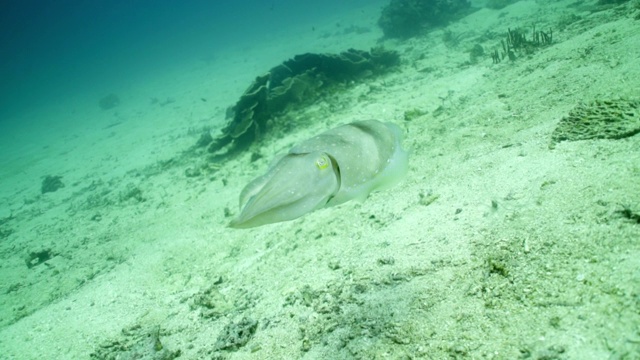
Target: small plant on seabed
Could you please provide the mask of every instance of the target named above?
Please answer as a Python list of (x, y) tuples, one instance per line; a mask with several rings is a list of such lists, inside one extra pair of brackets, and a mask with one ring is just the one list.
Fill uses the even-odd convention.
[(505, 40), (501, 40), (502, 51), (501, 53), (496, 49), (492, 54), (493, 63), (498, 63), (507, 57), (512, 61), (513, 61), (520, 57), (532, 54), (538, 49), (552, 44), (553, 40), (553, 32), (550, 28), (547, 32), (540, 30), (536, 30), (534, 26), (529, 38), (527, 37), (527, 33), (522, 30), (509, 28)]

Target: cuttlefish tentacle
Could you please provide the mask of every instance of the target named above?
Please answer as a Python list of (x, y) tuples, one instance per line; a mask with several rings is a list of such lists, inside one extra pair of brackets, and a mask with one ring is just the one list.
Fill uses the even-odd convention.
[(249, 228), (271, 223), (292, 220), (320, 208), (334, 206), (352, 200), (363, 201), (372, 191), (384, 189), (396, 184), (406, 174), (408, 166), (408, 154), (401, 147), (401, 130), (395, 125), (374, 120), (368, 120), (343, 125), (320, 134), (293, 147), (288, 154), (281, 158), (270, 167), (266, 174), (250, 182), (242, 191), (240, 197), (241, 214), (228, 225), (234, 228)]

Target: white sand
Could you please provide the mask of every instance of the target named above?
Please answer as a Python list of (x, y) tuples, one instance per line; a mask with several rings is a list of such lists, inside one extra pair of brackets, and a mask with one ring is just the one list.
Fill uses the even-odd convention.
[[(250, 164), (248, 153), (207, 175), (187, 179), (184, 170), (202, 165), (204, 158), (179, 158), (180, 153), (194, 144), (204, 127), (221, 128), (226, 107), (234, 103), (254, 77), (293, 55), (304, 52), (339, 52), (351, 47), (369, 49), (382, 34), (375, 25), (377, 5), (298, 32), (293, 38), (283, 35), (250, 47), (240, 45), (211, 61), (194, 63), (149, 81), (116, 89), (123, 104), (106, 112), (95, 104), (105, 89), (24, 115), (22, 131), (2, 132), (0, 179), (1, 219), (14, 216), (0, 227), (15, 231), (0, 242), (0, 356), (4, 359), (84, 359), (103, 345), (123, 338), (122, 329), (161, 326), (160, 339), (165, 349), (182, 351), (181, 358), (331, 359), (346, 358), (528, 358), (565, 359), (640, 358), (640, 225), (623, 218), (618, 212), (625, 204), (640, 212), (640, 135), (625, 139), (564, 142), (549, 150), (550, 135), (559, 120), (579, 102), (623, 96), (640, 97), (640, 20), (634, 20), (633, 4), (591, 14), (562, 1), (542, 7), (537, 1), (523, 1), (502, 10), (481, 10), (447, 28), (462, 37), (457, 47), (444, 46), (441, 30), (401, 43), (391, 40), (385, 45), (400, 52), (404, 62), (398, 71), (354, 86), (338, 99), (326, 100), (301, 111), (309, 126), (282, 139), (265, 141), (264, 158)], [(298, 141), (340, 123), (370, 118), (398, 123), (406, 132), (405, 146), (412, 150), (409, 175), (398, 187), (372, 195), (364, 204), (350, 203), (313, 213), (297, 220), (243, 231), (226, 229), (225, 207), (237, 213), (237, 198), (243, 186), (266, 169), (271, 157)], [(529, 27), (535, 23), (538, 28), (554, 28), (554, 44), (525, 58), (493, 65), (488, 57), (468, 66), (468, 51), (476, 42), (493, 51), (508, 27)], [(216, 341), (226, 325), (246, 317), (259, 321), (251, 341), (236, 351), (215, 351)], [(60, 174), (67, 187), (40, 196), (41, 177)], [(52, 258), (29, 269), (24, 263), (30, 252), (50, 249)], [(342, 35), (341, 29), (352, 24), (371, 27), (371, 33)], [(140, 189), (144, 201), (120, 199), (131, 188)], [(574, 14), (583, 18), (561, 29), (558, 23)], [(405, 111), (416, 109), (426, 114), (405, 122)], [(164, 106), (149, 104), (152, 97), (174, 100)], [(200, 305), (203, 296), (215, 305), (209, 310)], [(171, 157), (183, 162), (162, 167)]]

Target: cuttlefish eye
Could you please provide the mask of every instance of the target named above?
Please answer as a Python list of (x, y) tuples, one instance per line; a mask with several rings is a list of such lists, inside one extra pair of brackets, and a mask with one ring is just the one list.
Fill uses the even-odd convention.
[(316, 166), (321, 170), (325, 169), (329, 166), (330, 162), (329, 158), (326, 156), (322, 156), (316, 160)]

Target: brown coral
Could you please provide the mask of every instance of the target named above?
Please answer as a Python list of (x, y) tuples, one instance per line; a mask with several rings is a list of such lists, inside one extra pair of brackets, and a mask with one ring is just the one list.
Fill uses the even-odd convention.
[(220, 136), (214, 139), (209, 146), (208, 151), (215, 154), (212, 160), (220, 160), (235, 154), (246, 148), (268, 131), (269, 123), (273, 117), (285, 111), (288, 107), (314, 101), (322, 96), (333, 84), (344, 83), (350, 80), (356, 80), (365, 74), (375, 74), (400, 63), (397, 53), (379, 48), (374, 48), (369, 52), (351, 49), (339, 54), (319, 54), (309, 53), (298, 55), (273, 68), (267, 73), (256, 78), (234, 106), (229, 109), (227, 116), (228, 123)]
[(551, 135), (551, 146), (562, 141), (569, 141), (593, 139), (620, 139), (632, 136), (640, 133), (640, 100), (618, 99), (612, 99), (610, 100), (596, 100), (587, 104), (581, 104), (577, 106), (565, 117), (561, 119), (558, 125)]

